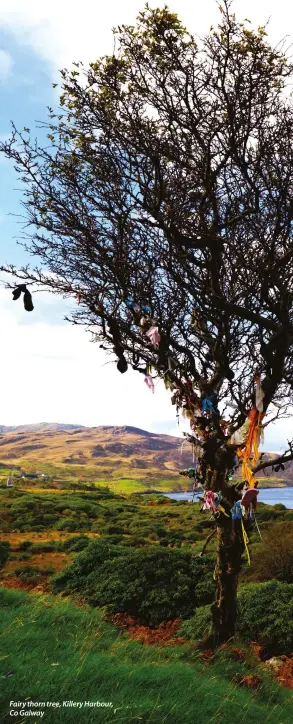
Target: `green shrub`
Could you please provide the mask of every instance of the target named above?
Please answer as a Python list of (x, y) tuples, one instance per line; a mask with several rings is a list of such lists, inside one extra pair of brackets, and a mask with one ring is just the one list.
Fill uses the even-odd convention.
[(57, 530), (62, 530), (70, 532), (75, 532), (79, 530), (79, 522), (70, 517), (63, 518), (59, 518), (61, 519), (56, 523), (55, 528)]
[(285, 521), (293, 521), (293, 511), (288, 511), (284, 514), (283, 519)]
[(4, 567), (9, 557), (10, 553), (10, 545), (8, 541), (0, 541), (0, 568)]
[(25, 580), (29, 580), (32, 578), (39, 577), (40, 573), (39, 568), (38, 568), (34, 566), (28, 566), (24, 567), (19, 567), (15, 569), (15, 575)]
[(292, 523), (276, 523), (270, 526), (263, 534), (262, 543), (257, 546), (254, 555), (254, 566), (257, 574), (260, 580), (268, 580), (275, 579), (284, 582), (293, 583), (293, 528)]
[(89, 529), (94, 533), (101, 533), (103, 529), (103, 523), (99, 522), (95, 522), (90, 525), (88, 529)]
[[(142, 538), (137, 538), (134, 536), (128, 536), (120, 539), (119, 543), (124, 547), (132, 548), (137, 547), (137, 548), (150, 544)], [(108, 540), (108, 538), (106, 539), (103, 540)]]
[(191, 533), (185, 533), (184, 535), (184, 539), (187, 541), (194, 542), (200, 539), (197, 533), (195, 532), (189, 532)]
[(84, 535), (76, 536), (68, 538), (63, 542), (59, 546), (60, 550), (67, 552), (68, 551), (76, 552), (80, 552), (84, 550), (91, 542), (89, 537)]
[(242, 637), (248, 640), (256, 640), (265, 647), (268, 653), (272, 655), (279, 654), (290, 654), (293, 649), (293, 585), (274, 581), (264, 583), (245, 586), (240, 590), (238, 608), (238, 621), (237, 628)]
[(257, 514), (258, 521), (264, 521), (275, 520), (279, 517), (279, 513), (275, 510), (270, 510), (262, 509), (260, 508)]
[(105, 543), (108, 543), (112, 545), (117, 545), (122, 544), (123, 540), (123, 536), (117, 535), (107, 535), (103, 536), (103, 541), (104, 539)]
[(54, 522), (55, 524), (56, 518), (57, 516), (54, 514), (44, 514), (43, 517), (43, 521), (49, 528)]
[[(263, 646), (268, 656), (284, 654), (290, 654), (293, 650), (293, 585), (281, 583), (277, 581), (272, 581), (265, 583), (244, 585), (240, 590), (238, 598), (238, 614), (236, 632), (246, 641), (256, 641)], [(196, 610), (195, 615), (189, 620), (182, 623), (178, 635), (195, 640), (204, 637), (209, 631), (211, 627), (211, 613), (209, 605)]]
[(191, 615), (195, 607), (213, 601), (214, 585), (212, 578), (212, 565), (209, 557), (195, 558), (190, 553), (150, 546), (135, 550), (123, 546), (107, 545), (104, 540), (91, 543), (86, 550), (77, 556), (71, 565), (58, 574), (52, 582), (53, 590), (67, 593), (82, 592), (83, 597), (92, 605), (106, 607), (110, 613), (124, 612), (149, 625), (157, 625), (162, 622), (180, 617), (185, 618)]
[(50, 576), (54, 574), (55, 572), (55, 568), (51, 566), (47, 566), (49, 567), (40, 568), (39, 570), (41, 574), (41, 575), (45, 575)]
[(169, 500), (164, 496), (159, 496), (155, 498), (155, 500), (156, 504), (160, 505), (164, 505), (169, 503)]
[(183, 621), (178, 631), (178, 636), (193, 640), (199, 640), (203, 639), (211, 633), (211, 610), (210, 606), (202, 606), (197, 608), (194, 615), (190, 620)]
[(30, 552), (26, 552), (22, 553), (19, 557), (20, 562), (21, 561), (25, 560), (29, 560), (32, 556), (32, 553)]
[(157, 534), (159, 538), (163, 538), (167, 536), (168, 535), (168, 531), (163, 527), (159, 525), (155, 524), (153, 527), (153, 531)]
[(101, 540), (96, 540), (74, 559), (71, 565), (65, 568), (56, 575), (52, 582), (52, 587), (54, 592), (62, 591), (69, 594), (75, 592), (83, 591), (85, 594), (93, 589), (98, 575), (103, 566), (107, 566), (108, 561), (125, 554), (125, 549), (119, 546), (110, 545)]
[(42, 543), (37, 543), (32, 545), (31, 550), (32, 553), (37, 554), (52, 552), (56, 550), (57, 548), (57, 544), (55, 543), (44, 542)]
[(25, 524), (22, 519), (15, 519), (11, 525), (11, 530), (15, 531), (19, 531), (21, 532), (24, 530), (25, 526)]
[(104, 532), (105, 534), (112, 535), (122, 535), (124, 534), (124, 530), (121, 526), (117, 525), (111, 525), (113, 524), (106, 526), (105, 525)]
[[(125, 539), (125, 542), (133, 547), (138, 547), (145, 546), (146, 544), (145, 538), (137, 536), (132, 536)], [(121, 539), (121, 543), (124, 544), (124, 539)]]
[(33, 546), (33, 545), (32, 541), (26, 540), (21, 542), (18, 547), (18, 550), (22, 551), (26, 551)]
[(150, 538), (152, 534), (152, 530), (150, 527), (146, 527), (143, 525), (138, 526), (139, 530), (139, 532), (138, 530), (140, 536), (146, 539), (146, 538)]

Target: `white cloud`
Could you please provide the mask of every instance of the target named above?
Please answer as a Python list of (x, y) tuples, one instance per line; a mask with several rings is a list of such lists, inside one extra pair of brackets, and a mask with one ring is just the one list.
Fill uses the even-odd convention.
[(14, 62), (11, 56), (8, 52), (1, 49), (0, 50), (0, 82), (5, 82), (8, 78), (12, 71), (13, 66)]
[[(92, 426), (107, 424), (121, 425), (126, 424), (152, 430), (154, 422), (170, 419), (176, 414), (170, 403), (170, 396), (160, 382), (154, 395), (147, 388), (142, 375), (130, 371), (123, 375), (117, 371), (115, 361), (108, 364), (109, 359), (97, 344), (90, 344), (90, 335), (82, 328), (63, 323), (51, 325), (45, 314), (43, 322), (33, 322), (34, 311), (31, 316), (24, 310), (21, 299), (13, 303), (10, 291), (2, 288), (0, 290), (1, 318), (1, 378), (4, 383), (1, 390), (1, 424), (11, 425), (47, 421), (74, 423)], [(35, 309), (40, 301), (45, 300), (51, 316), (54, 312), (54, 298), (50, 295), (41, 294), (34, 298)], [(64, 302), (64, 315), (66, 312), (66, 302)]]
[[(40, 4), (39, 0), (2, 0), (0, 10), (0, 23), (3, 28), (10, 31), (24, 43), (32, 47), (36, 53), (50, 62), (55, 69), (65, 66), (76, 60), (90, 61), (105, 53), (112, 52), (113, 45), (112, 27), (124, 23), (133, 24), (138, 14), (144, 7), (144, 0), (127, 0), (123, 3), (119, 0), (108, 0), (107, 4), (99, 0), (83, 0), (83, 4), (77, 3), (73, 4), (70, 0), (43, 0)], [(235, 0), (234, 10), (239, 19), (249, 18), (254, 25), (264, 24), (271, 15), (271, 21), (269, 31), (270, 38), (275, 42), (287, 34), (287, 29), (293, 26), (293, 7), (285, 0), (260, 0), (256, 3), (252, 0)], [(184, 23), (194, 34), (201, 35), (208, 31), (210, 24), (216, 23), (221, 18), (215, 0), (205, 0), (205, 3), (197, 3), (190, 0), (169, 0), (168, 5), (171, 10), (177, 13)], [(150, 7), (163, 7), (166, 0), (149, 0)]]

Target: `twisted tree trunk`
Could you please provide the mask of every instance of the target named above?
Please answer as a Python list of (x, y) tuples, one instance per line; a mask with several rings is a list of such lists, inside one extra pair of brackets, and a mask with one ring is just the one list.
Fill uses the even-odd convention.
[(237, 594), (238, 578), (241, 568), (241, 562), (244, 549), (240, 520), (233, 521), (225, 518), (219, 522), (217, 529), (218, 542), (217, 559), (215, 571), (216, 585), (216, 595), (215, 602), (212, 606), (213, 638), (216, 646), (227, 641), (234, 635), (237, 617)]
[(223, 497), (221, 503), (226, 512), (228, 517), (220, 512), (217, 525), (217, 536), (218, 544), (216, 565), (215, 569), (216, 591), (215, 601), (212, 607), (213, 641), (216, 646), (227, 641), (234, 635), (237, 617), (237, 594), (238, 578), (241, 568), (244, 544), (241, 524), (241, 520), (232, 520), (231, 509), (235, 502), (240, 499), (240, 495), (233, 485), (227, 485), (227, 474), (233, 465), (235, 450), (227, 445), (223, 445), (210, 457), (209, 470), (209, 488), (215, 492), (221, 492)]

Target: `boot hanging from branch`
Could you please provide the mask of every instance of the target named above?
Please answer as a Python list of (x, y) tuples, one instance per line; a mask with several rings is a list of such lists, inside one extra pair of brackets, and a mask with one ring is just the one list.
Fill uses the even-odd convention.
[(33, 311), (34, 307), (32, 301), (32, 297), (25, 284), (20, 284), (22, 285), (17, 285), (15, 289), (13, 291), (13, 300), (18, 300), (22, 293), (24, 294), (23, 300), (25, 310), (29, 312)]
[(117, 323), (112, 318), (108, 323), (109, 329), (112, 336), (114, 344), (113, 349), (118, 359), (117, 364), (117, 368), (119, 372), (123, 374), (127, 371), (128, 367), (127, 361), (124, 355), (124, 348), (122, 344), (122, 339)]

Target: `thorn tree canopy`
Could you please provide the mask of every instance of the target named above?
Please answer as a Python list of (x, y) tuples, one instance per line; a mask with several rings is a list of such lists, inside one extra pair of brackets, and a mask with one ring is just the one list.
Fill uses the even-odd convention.
[[(85, 67), (77, 62), (73, 71), (63, 70), (59, 113), (49, 109), (48, 144), (44, 149), (14, 127), (11, 138), (1, 149), (13, 160), (24, 185), (24, 201), (30, 253), (40, 257), (43, 266), (36, 268), (1, 267), (22, 281), (64, 296), (76, 295), (80, 303), (70, 321), (88, 326), (104, 349), (116, 352), (119, 372), (125, 373), (128, 365), (145, 374), (150, 387), (154, 375), (162, 378), (173, 393), (172, 402), (191, 419), (190, 439), (199, 457), (198, 478), (207, 492), (222, 495), (221, 512), (217, 511), (218, 555), (216, 570), (216, 600), (212, 611), (216, 641), (222, 641), (234, 634), (237, 580), (244, 548), (240, 521), (231, 519), (230, 509), (240, 496), (228, 480), (237, 450), (252, 481), (249, 458), (253, 439), (255, 443), (254, 467), (257, 471), (257, 444), (263, 422), (288, 413), (293, 387), (293, 147), (293, 108), (284, 91), (293, 69), (281, 46), (271, 48), (263, 26), (256, 31), (236, 21), (228, 0), (222, 0), (220, 24), (198, 44), (168, 8), (154, 10), (146, 6), (134, 26), (122, 26), (115, 31), (119, 42), (116, 52)], [(291, 447), (285, 460), (293, 458)], [(261, 400), (256, 408), (255, 393)]]

